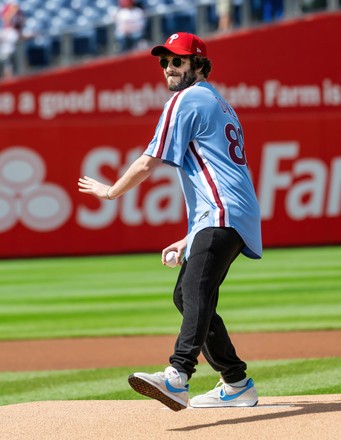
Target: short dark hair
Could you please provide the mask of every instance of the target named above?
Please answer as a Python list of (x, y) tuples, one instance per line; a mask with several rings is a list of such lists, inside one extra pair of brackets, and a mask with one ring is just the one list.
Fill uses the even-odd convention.
[(198, 55), (190, 55), (189, 57), (191, 64), (192, 69), (195, 70), (202, 67), (201, 71), (205, 78), (208, 78), (210, 72), (212, 67), (211, 62), (209, 59), (202, 57)]

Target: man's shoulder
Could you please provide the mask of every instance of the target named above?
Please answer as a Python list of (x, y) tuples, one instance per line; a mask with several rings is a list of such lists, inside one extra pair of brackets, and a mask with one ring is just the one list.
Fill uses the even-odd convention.
[(213, 86), (209, 83), (205, 81), (201, 81), (188, 88), (190, 89), (192, 93), (203, 94), (212, 94), (213, 90)]
[(197, 106), (198, 105), (203, 105), (204, 106), (210, 98), (214, 98), (214, 95), (209, 87), (205, 86), (207, 84), (205, 83), (199, 83), (194, 85), (193, 85), (182, 91), (183, 93), (182, 99), (186, 102), (191, 101), (192, 103), (195, 102)]

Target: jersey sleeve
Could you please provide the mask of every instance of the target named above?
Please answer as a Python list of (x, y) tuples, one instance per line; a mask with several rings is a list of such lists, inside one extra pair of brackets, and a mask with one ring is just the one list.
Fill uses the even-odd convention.
[(182, 167), (184, 158), (190, 142), (195, 136), (199, 123), (200, 118), (195, 105), (189, 105), (190, 93), (193, 88), (189, 88), (175, 94), (166, 104), (157, 126), (154, 136), (147, 148), (145, 154), (161, 159), (165, 162), (175, 166)]

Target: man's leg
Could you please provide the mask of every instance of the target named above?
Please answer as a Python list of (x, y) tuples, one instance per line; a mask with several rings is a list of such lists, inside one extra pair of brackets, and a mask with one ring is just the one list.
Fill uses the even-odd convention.
[[(141, 394), (158, 400), (173, 410), (178, 411), (187, 407), (188, 397), (188, 386), (183, 377), (185, 372), (189, 379), (195, 368), (200, 351), (205, 343), (210, 345), (209, 339), (207, 340), (218, 299), (218, 287), (225, 277), (230, 265), (239, 253), (244, 244), (238, 234), (231, 228), (208, 228), (198, 233), (194, 241), (190, 259), (182, 266), (174, 294), (174, 301), (183, 316), (183, 322), (174, 353), (170, 359), (172, 366), (167, 368), (164, 372), (152, 374), (144, 373), (135, 373), (129, 376), (128, 380), (133, 389)], [(253, 406), (258, 398), (253, 395), (254, 388), (251, 378), (242, 393), (246, 397), (243, 401), (236, 399), (234, 393), (232, 405), (228, 402), (227, 406)], [(204, 407), (217, 405), (217, 396), (199, 396), (192, 406)], [(224, 338), (227, 334), (225, 327), (221, 321), (214, 318), (216, 338)], [(234, 350), (228, 349), (230, 358), (235, 358), (234, 368), (235, 372), (239, 361), (239, 370), (244, 370), (246, 365), (236, 357)], [(218, 406), (222, 406), (220, 402), (218, 395)], [(214, 347), (219, 347), (219, 344), (214, 343)], [(227, 400), (230, 401), (230, 395), (228, 394)], [(228, 366), (231, 375), (232, 368)], [(218, 358), (213, 361), (218, 362)]]
[(194, 373), (198, 357), (202, 349), (213, 368), (225, 373), (237, 380), (245, 378), (245, 371), (246, 365), (237, 357), (223, 322), (215, 311), (217, 305), (219, 286), (224, 279), (231, 264), (239, 254), (244, 242), (233, 228), (207, 228), (198, 232), (193, 243), (189, 259), (182, 267), (174, 293), (174, 302), (183, 316), (183, 320), (180, 333), (176, 342), (174, 354), (170, 358), (171, 365), (180, 372), (184, 372), (190, 377)]
[(220, 372), (221, 376), (226, 383), (232, 383), (240, 381), (246, 377), (245, 371), (247, 367), (246, 363), (241, 360), (237, 355), (222, 319), (216, 312), (212, 317), (209, 331), (204, 345), (202, 348), (203, 355), (214, 370)]

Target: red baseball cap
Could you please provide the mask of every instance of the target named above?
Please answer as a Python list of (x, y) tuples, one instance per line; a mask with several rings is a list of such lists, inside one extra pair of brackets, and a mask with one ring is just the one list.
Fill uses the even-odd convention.
[(171, 35), (163, 46), (157, 46), (152, 49), (151, 54), (157, 56), (166, 51), (169, 51), (177, 55), (189, 55), (193, 54), (198, 55), (203, 57), (207, 57), (207, 52), (205, 43), (198, 37), (196, 35), (182, 32), (179, 32)]

